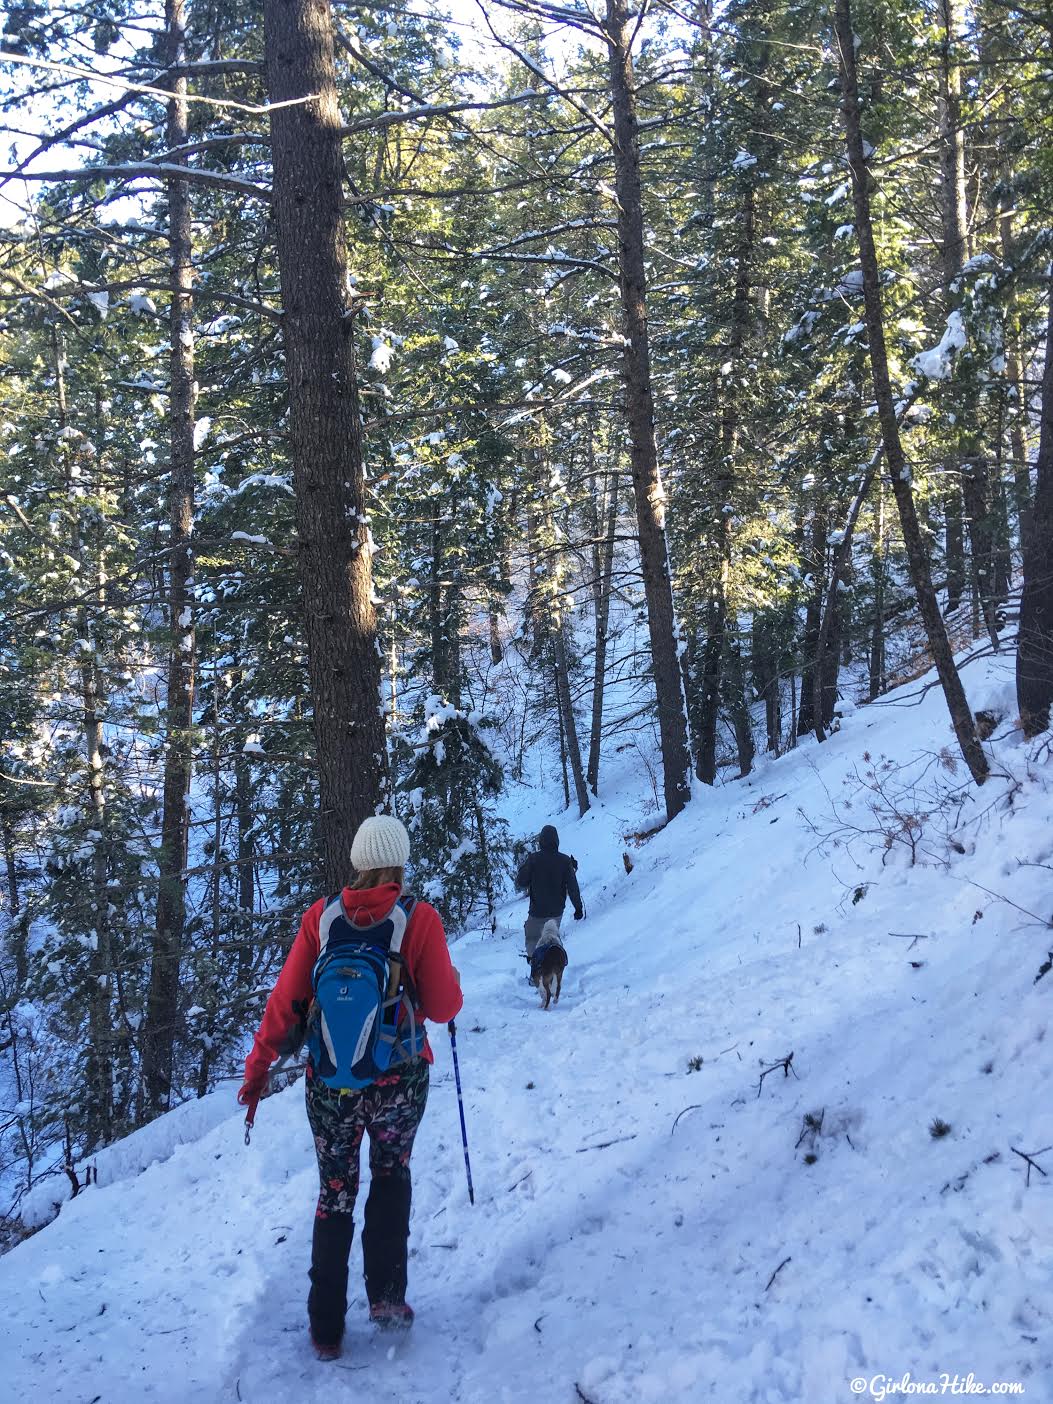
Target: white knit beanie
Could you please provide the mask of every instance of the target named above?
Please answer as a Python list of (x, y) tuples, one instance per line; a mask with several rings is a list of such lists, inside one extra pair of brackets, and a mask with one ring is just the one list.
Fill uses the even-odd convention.
[(353, 866), (358, 873), (390, 867), (398, 868), (405, 867), (410, 855), (410, 840), (407, 830), (398, 819), (390, 815), (380, 815), (366, 818), (359, 827), (353, 840), (350, 857)]

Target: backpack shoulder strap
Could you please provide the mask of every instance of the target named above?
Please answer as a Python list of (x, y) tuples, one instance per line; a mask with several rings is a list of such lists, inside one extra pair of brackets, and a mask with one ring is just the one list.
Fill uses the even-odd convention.
[(329, 933), (334, 921), (345, 914), (341, 891), (326, 899), (325, 905), (319, 919), (319, 956), (325, 951), (328, 943)]
[[(401, 984), (405, 983), (412, 989), (412, 985), (401, 954), (403, 941), (408, 924), (416, 903), (415, 899), (408, 895), (399, 897), (386, 918), (392, 922), (393, 931), (388, 947), (389, 972), (388, 991), (389, 998), (394, 998)], [(411, 995), (415, 1000), (415, 991)]]
[[(411, 893), (405, 893), (400, 896), (395, 905), (390, 916), (395, 926), (395, 932), (393, 936), (390, 949), (397, 954), (401, 951), (402, 942), (418, 901)], [(396, 911), (403, 913), (404, 921), (400, 925), (396, 916)]]

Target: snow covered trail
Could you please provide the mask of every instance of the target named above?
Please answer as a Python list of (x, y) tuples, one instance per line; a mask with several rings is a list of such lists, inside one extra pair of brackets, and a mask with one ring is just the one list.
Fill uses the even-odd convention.
[[(1022, 1383), (1030, 1401), (1053, 1401), (1053, 1154), (1044, 1179), (1012, 1152), (1053, 1145), (1051, 977), (1033, 983), (1051, 933), (1026, 915), (1053, 909), (1047, 864), (1053, 852), (1053, 800), (1045, 770), (1009, 739), (997, 754), (1016, 779), (992, 781), (974, 807), (993, 806), (935, 866), (857, 846), (817, 852), (816, 827), (862, 756), (938, 750), (950, 733), (936, 692), (917, 707), (861, 709), (831, 741), (764, 764), (750, 783), (711, 791), (639, 851), (627, 877), (608, 810), (566, 830), (563, 848), (577, 852), (589, 919), (565, 925), (571, 961), (559, 1007), (543, 1014), (525, 979), (519, 909), (510, 907), (497, 937), (470, 935), (455, 947), (467, 998), (457, 1029), (477, 1203), (468, 1204), (447, 1036), (433, 1031), (437, 1062), (415, 1155), (410, 1295), (418, 1317), (412, 1336), (393, 1345), (368, 1327), (355, 1247), (346, 1353), (337, 1365), (319, 1365), (307, 1345), (304, 1304), (316, 1171), (299, 1085), (264, 1102), (248, 1149), (236, 1111), (214, 1125), (230, 1090), (208, 1099), (199, 1138), (169, 1147), (166, 1159), (77, 1196), (48, 1227), (0, 1261), (7, 1394), (67, 1404), (179, 1401), (376, 1399), (514, 1404), (585, 1399), (601, 1404), (714, 1398), (744, 1404), (837, 1404), (854, 1377)], [(993, 665), (966, 674), (974, 707), (1004, 694), (1006, 680)], [(792, 1074), (760, 1072), (793, 1052)], [(952, 1129), (936, 1140), (928, 1128), (939, 1117)]]

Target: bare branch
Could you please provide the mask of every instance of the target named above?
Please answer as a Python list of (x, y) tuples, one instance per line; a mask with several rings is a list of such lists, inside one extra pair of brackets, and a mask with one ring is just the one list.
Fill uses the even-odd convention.
[(527, 90), (506, 99), (484, 102), (469, 100), (446, 104), (427, 104), (416, 108), (378, 113), (354, 121), (341, 129), (341, 135), (346, 136), (369, 130), (382, 130), (400, 123), (450, 115), (466, 111), (481, 111), (520, 105), (529, 101), (544, 100), (545, 95), (532, 90)]
[(475, 0), (496, 43), (509, 52), (535, 76), (583, 117), (603, 138), (608, 145), (613, 147), (615, 143), (613, 132), (600, 121), (587, 106), (581, 103), (569, 92), (546, 75), (539, 65), (516, 45), (500, 36), (494, 28), (481, 0)]
[[(90, 69), (1, 50), (0, 61), (42, 69), (61, 74), (73, 81), (84, 81), (118, 89), (126, 93), (138, 93), (156, 97), (166, 102), (170, 101), (172, 95), (168, 90), (148, 84), (143, 84), (115, 75), (99, 73)], [(306, 104), (316, 101), (319, 94), (311, 94), (274, 104), (252, 105), (229, 99), (216, 98), (195, 94), (186, 94), (184, 100), (218, 108), (260, 115), (265, 115), (280, 108)]]
[(264, 187), (213, 171), (185, 167), (174, 163), (154, 162), (141, 162), (118, 165), (93, 166), (40, 172), (31, 172), (14, 169), (0, 170), (0, 181), (17, 176), (21, 179), (42, 182), (53, 182), (79, 180), (93, 180), (101, 177), (109, 179), (132, 179), (143, 176), (166, 181), (175, 176), (198, 184), (227, 190), (233, 193), (267, 202), (271, 200), (271, 192)]

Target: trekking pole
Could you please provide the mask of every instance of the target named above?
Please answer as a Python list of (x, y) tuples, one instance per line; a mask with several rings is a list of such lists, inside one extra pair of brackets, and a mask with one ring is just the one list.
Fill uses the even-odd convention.
[(474, 1205), (474, 1190), (472, 1180), (469, 1157), (458, 1056), (457, 1054), (455, 1021), (451, 1020), (448, 1024), (448, 1029), (450, 1037), (458, 1101), (461, 1131), (470, 1204)]

